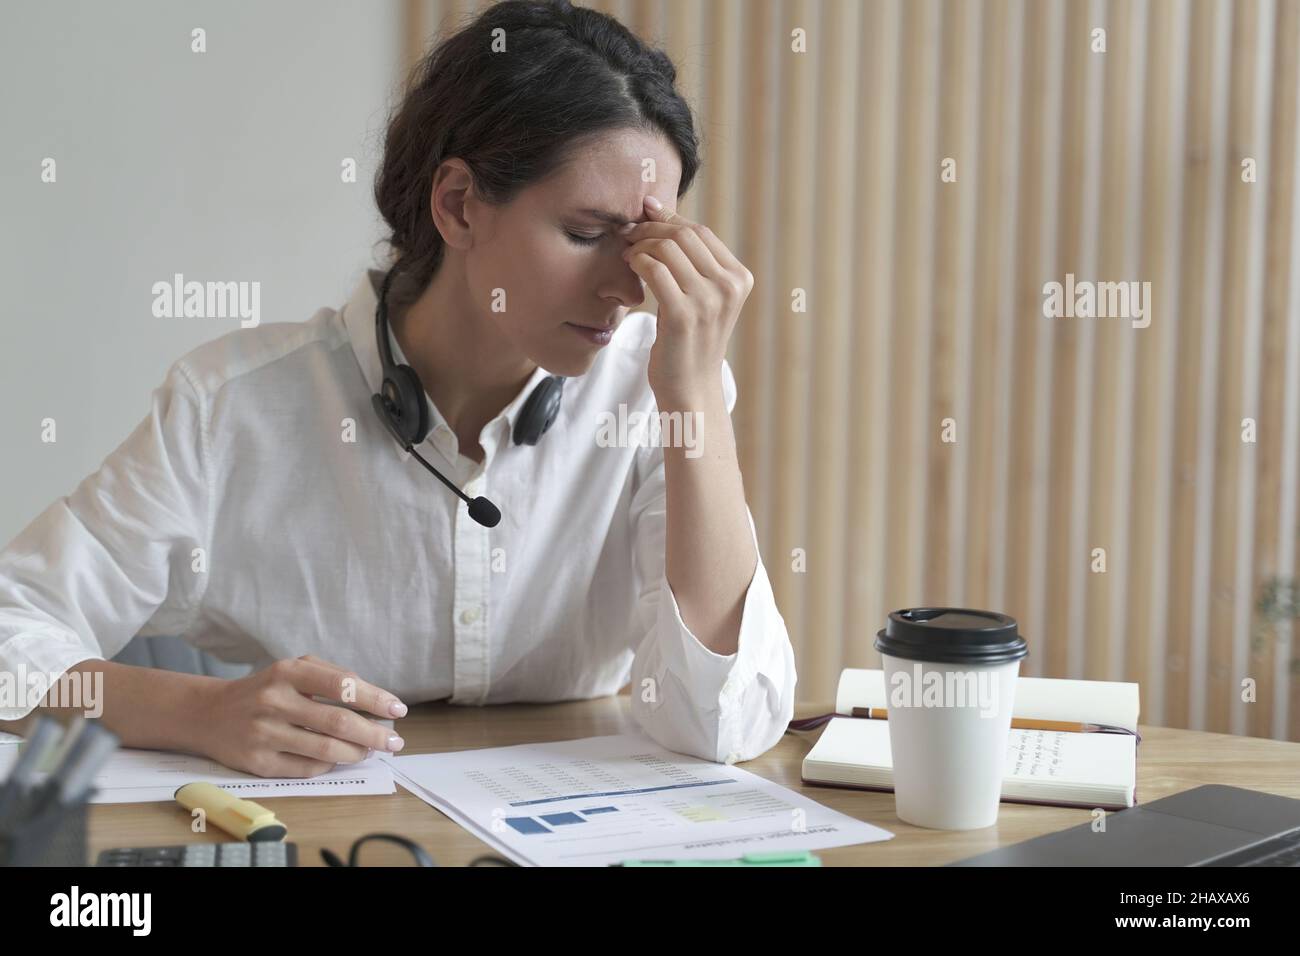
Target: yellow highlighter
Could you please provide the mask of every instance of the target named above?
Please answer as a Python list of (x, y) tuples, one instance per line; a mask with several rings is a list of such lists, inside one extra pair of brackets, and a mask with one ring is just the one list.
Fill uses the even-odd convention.
[(189, 810), (202, 809), (206, 820), (239, 839), (255, 842), (280, 841), (287, 836), (287, 828), (276, 819), (273, 812), (254, 802), (240, 798), (210, 783), (196, 782), (179, 787), (174, 795), (176, 800)]

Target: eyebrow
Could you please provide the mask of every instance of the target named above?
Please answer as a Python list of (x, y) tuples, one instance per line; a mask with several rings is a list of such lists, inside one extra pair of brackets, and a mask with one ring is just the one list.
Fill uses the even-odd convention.
[(584, 215), (617, 225), (621, 225), (633, 221), (626, 218), (619, 214), (611, 212), (595, 209), (580, 209), (577, 214)]

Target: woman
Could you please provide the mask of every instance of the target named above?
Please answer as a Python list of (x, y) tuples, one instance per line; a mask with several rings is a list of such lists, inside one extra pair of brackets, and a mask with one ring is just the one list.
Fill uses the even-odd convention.
[[(613, 694), (630, 680), (635, 722), (664, 747), (718, 761), (750, 760), (775, 744), (792, 715), (796, 672), (787, 633), (757, 551), (729, 422), (737, 391), (724, 353), (753, 277), (712, 231), (674, 212), (698, 169), (691, 110), (674, 90), (675, 67), (610, 17), (567, 4), (506, 0), (430, 52), (390, 122), (374, 195), (392, 234), (390, 268), (367, 271), (343, 310), (322, 309), (308, 321), (244, 328), (194, 350), (174, 364), (145, 421), (73, 494), (51, 505), (0, 556), (0, 664), (5, 670), (103, 677), (103, 721), (129, 745), (200, 753), (254, 775), (304, 777), (404, 745), (399, 735), (371, 718), (404, 716), (407, 703), (447, 698), (461, 704), (563, 700)], [(175, 634), (225, 660), (253, 663), (251, 676), (232, 681), (120, 665), (109, 660), (136, 634)], [(425, 473), (426, 465), (471, 500), (474, 512)], [(657, 316), (637, 309), (648, 285), (659, 304)], [(31, 706), (0, 711), (9, 720), (26, 716)], [(669, 424), (635, 433), (629, 421)]]

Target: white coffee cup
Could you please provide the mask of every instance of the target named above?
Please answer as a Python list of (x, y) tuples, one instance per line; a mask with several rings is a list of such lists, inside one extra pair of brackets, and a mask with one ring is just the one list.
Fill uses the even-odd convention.
[(878, 633), (874, 646), (882, 653), (897, 815), (905, 822), (929, 828), (961, 830), (988, 827), (997, 821), (1020, 660), (1027, 655), (1027, 642), (1018, 634), (1015, 620), (1005, 615), (965, 608), (917, 608), (891, 612), (885, 629)]

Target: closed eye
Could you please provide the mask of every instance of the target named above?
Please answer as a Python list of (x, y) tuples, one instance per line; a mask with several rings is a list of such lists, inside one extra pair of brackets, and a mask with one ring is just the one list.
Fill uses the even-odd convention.
[(602, 235), (590, 236), (576, 235), (565, 230), (567, 237), (576, 244), (586, 246), (593, 245), (603, 237)]

